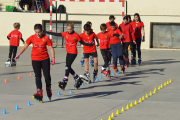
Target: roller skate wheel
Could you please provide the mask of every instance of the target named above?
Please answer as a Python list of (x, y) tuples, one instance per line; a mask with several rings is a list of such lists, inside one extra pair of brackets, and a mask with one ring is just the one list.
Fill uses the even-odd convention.
[(43, 101), (38, 101), (41, 103), (43, 103)]
[(51, 101), (51, 98), (49, 98), (49, 101)]

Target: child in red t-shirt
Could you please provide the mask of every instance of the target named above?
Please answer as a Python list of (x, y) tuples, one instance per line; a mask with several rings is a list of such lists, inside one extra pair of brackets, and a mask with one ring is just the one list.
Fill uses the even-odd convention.
[(22, 36), (21, 32), (17, 31), (20, 29), (20, 24), (18, 23), (14, 23), (13, 27), (14, 25), (14, 30), (8, 34), (7, 38), (9, 41), (10, 46), (9, 51), (9, 56), (6, 63), (7, 65), (11, 64), (11, 59), (12, 61), (12, 65), (16, 65), (16, 63), (14, 59), (16, 55), (18, 46), (19, 46), (19, 40), (21, 39), (22, 42), (25, 43), (22, 37)]
[(116, 29), (116, 25), (115, 22), (112, 22), (110, 23), (112, 31), (110, 31), (110, 45), (112, 53), (113, 59), (113, 68), (116, 73), (119, 73), (119, 71), (117, 67), (117, 60), (119, 57), (120, 68), (121, 66), (121, 71), (124, 73), (125, 70), (124, 65), (123, 53), (122, 40), (121, 42), (122, 35), (121, 31), (117, 28)]
[(65, 75), (63, 80), (58, 83), (58, 86), (62, 89), (64, 90), (66, 86), (68, 81), (69, 73), (73, 76), (75, 80), (75, 85), (73, 86), (77, 89), (79, 88), (82, 83), (81, 79), (80, 78), (71, 67), (71, 66), (76, 58), (77, 56), (77, 48), (76, 46), (78, 42), (79, 42), (84, 45), (88, 46), (92, 46), (94, 44), (90, 43), (86, 43), (81, 40), (79, 34), (74, 31), (74, 24), (72, 23), (68, 23), (67, 26), (67, 30), (66, 32), (58, 33), (49, 32), (45, 31), (45, 33), (50, 34), (56, 36), (61, 36), (65, 38), (66, 45), (66, 49), (67, 53), (66, 58)]
[(123, 44), (123, 48), (124, 56), (125, 64), (128, 68), (129, 64), (129, 60), (128, 51), (128, 47), (133, 40), (134, 45), (135, 44), (136, 44), (134, 33), (134, 31), (131, 25), (131, 24), (128, 23), (128, 18), (126, 15), (123, 19), (123, 20), (122, 24), (119, 25), (119, 29), (120, 29), (123, 35), (123, 38), (121, 39), (123, 43), (122, 46)]
[(135, 31), (136, 44), (133, 44), (132, 42), (132, 49), (133, 57), (131, 62), (133, 63), (131, 64), (136, 64), (136, 49), (138, 53), (138, 62), (140, 66), (141, 62), (141, 41), (144, 42), (145, 42), (145, 35), (144, 28), (144, 24), (141, 20), (140, 17), (141, 16), (137, 13), (134, 14), (134, 19), (132, 23), (131, 21), (131, 24), (133, 27)]
[(35, 34), (31, 36), (27, 39), (26, 43), (22, 48), (19, 53), (15, 58), (15, 60), (17, 60), (23, 52), (27, 49), (30, 44), (33, 44), (31, 55), (32, 65), (35, 75), (36, 85), (37, 89), (37, 93), (35, 93), (33, 94), (33, 98), (39, 100), (42, 104), (43, 100), (43, 94), (41, 78), (41, 69), (42, 69), (44, 77), (45, 77), (46, 87), (46, 89), (47, 95), (50, 101), (52, 96), (51, 89), (51, 84), (50, 67), (50, 61), (46, 46), (48, 46), (49, 49), (51, 53), (52, 59), (51, 64), (54, 65), (55, 63), (55, 57), (54, 50), (52, 46), (52, 40), (50, 40), (48, 36), (44, 35), (42, 30), (42, 26), (41, 24), (37, 24), (34, 26)]
[[(95, 43), (93, 46), (89, 46), (83, 45), (83, 49), (85, 62), (85, 71), (84, 75), (80, 75), (80, 77), (88, 82), (89, 82), (90, 78), (89, 67), (89, 58), (91, 54), (94, 60), (94, 65), (93, 80), (95, 82), (97, 76), (98, 70), (98, 61), (96, 48)], [(94, 39), (96, 39), (97, 45), (98, 46), (99, 46), (99, 42), (94, 32), (91, 32), (91, 26), (89, 24), (85, 24), (84, 27), (84, 31), (86, 32), (83, 32), (80, 36), (81, 40), (85, 42), (86, 43), (90, 43), (95, 42)]]
[[(94, 66), (94, 61), (92, 56), (90, 54), (90, 65), (93, 66)], [(84, 64), (84, 53), (83, 56), (80, 62), (81, 62), (81, 66), (85, 65)], [(93, 24), (89, 21), (85, 24), (89, 24), (91, 27), (91, 32), (93, 32), (92, 25)], [(85, 32), (84, 30), (83, 32)]]
[(100, 41), (100, 49), (102, 56), (104, 60), (104, 65), (102, 66), (101, 73), (108, 77), (110, 77), (110, 69), (108, 64), (110, 60), (109, 55), (109, 51), (110, 53), (109, 49), (110, 35), (106, 30), (107, 28), (106, 24), (101, 24), (100, 26), (101, 32), (97, 34), (97, 37)]

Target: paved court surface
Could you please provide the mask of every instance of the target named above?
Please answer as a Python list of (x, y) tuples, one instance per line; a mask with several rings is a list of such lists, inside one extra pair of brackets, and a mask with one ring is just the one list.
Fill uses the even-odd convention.
[[(134, 101), (153, 90), (156, 87), (170, 79), (172, 79), (172, 83), (168, 85), (141, 103), (120, 114), (115, 116), (112, 120), (176, 120), (180, 118), (179, 110), (180, 112), (180, 84), (179, 80), (180, 74), (180, 52), (171, 50), (142, 50), (143, 61), (141, 66), (136, 65), (128, 67), (124, 76), (121, 74), (117, 74), (110, 79), (104, 77), (98, 82), (83, 86), (78, 91), (73, 89), (74, 80), (70, 75), (68, 84), (65, 91), (60, 90), (57, 86), (57, 82), (63, 79), (66, 53), (64, 48), (55, 48), (56, 58), (56, 65), (52, 67), (51, 73), (52, 79), (52, 91), (53, 93), (52, 102), (50, 102), (46, 99), (46, 95), (44, 81), (43, 77), (44, 99), (44, 103), (42, 104), (32, 99), (32, 95), (36, 90), (34, 76), (30, 76), (29, 74), (32, 70), (30, 56), (31, 48), (28, 48), (26, 52), (20, 57), (16, 67), (5, 67), (4, 64), (7, 58), (8, 51), (8, 47), (0, 47), (0, 55), (1, 53), (0, 62), (0, 93), (1, 97), (0, 102), (0, 111), (6, 110), (7, 114), (0, 114), (0, 120), (76, 120), (101, 120), (99, 119), (107, 120), (109, 115), (113, 112), (115, 113), (117, 109), (119, 110)], [(81, 67), (79, 62), (82, 56), (82, 48), (78, 48), (79, 54), (72, 67), (79, 74), (84, 74), (84, 67)], [(99, 63), (99, 72), (103, 63), (103, 61), (98, 48), (99, 57), (98, 55)], [(93, 68), (90, 67), (91, 79), (92, 77)], [(30, 101), (32, 105), (27, 107), (27, 101)], [(20, 109), (15, 111), (15, 105), (18, 105)], [(56, 95), (58, 91), (62, 92), (60, 96)], [(9, 81), (5, 84), (4, 82), (5, 77)], [(69, 94), (70, 89), (73, 90), (73, 94)], [(18, 75), (22, 76), (20, 80), (17, 79)], [(98, 76), (99, 78), (100, 72)]]

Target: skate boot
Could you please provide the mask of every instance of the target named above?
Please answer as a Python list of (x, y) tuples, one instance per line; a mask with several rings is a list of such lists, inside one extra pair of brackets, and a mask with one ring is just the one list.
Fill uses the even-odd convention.
[(134, 65), (136, 64), (136, 58), (134, 56), (131, 60), (131, 64)]
[(39, 101), (41, 103), (43, 103), (43, 90), (42, 89), (38, 89), (36, 94), (35, 92), (33, 95), (33, 99), (35, 99)]
[(83, 82), (79, 76), (77, 75), (74, 77), (75, 81), (74, 87), (75, 87), (77, 91)]
[(11, 65), (11, 59), (9, 57), (5, 63), (5, 66), (10, 67)]
[(122, 74), (124, 74), (125, 70), (125, 68), (122, 64), (121, 67)]
[(113, 68), (116, 73), (119, 73), (119, 71), (116, 65), (113, 64)]
[(84, 64), (84, 57), (83, 57), (80, 62), (81, 64), (81, 68)]
[(111, 78), (111, 75), (110, 77), (111, 73), (110, 69), (111, 68), (107, 67), (106, 72), (106, 77)]
[(141, 60), (142, 62), (141, 58), (138, 58), (138, 64), (141, 65)]
[(58, 86), (63, 90), (65, 90), (66, 84), (67, 86), (68, 79), (66, 78), (64, 78), (63, 81), (58, 82)]
[(102, 73), (105, 77), (106, 75), (106, 68), (102, 67), (101, 71), (101, 75)]
[(89, 84), (90, 74), (89, 72), (85, 72), (84, 75), (81, 75), (79, 76), (84, 83)]
[(94, 69), (93, 74), (93, 82), (95, 82), (97, 77), (98, 71), (98, 70), (95, 71)]
[(126, 67), (129, 67), (129, 59), (127, 58), (123, 59), (125, 60), (125, 63)]
[(50, 102), (51, 100), (52, 95), (51, 88), (47, 88), (46, 86), (47, 97), (48, 96)]
[(12, 62), (11, 66), (16, 66), (16, 61), (14, 60), (12, 60)]
[(94, 65), (94, 60), (92, 56), (90, 56), (90, 64), (92, 68)]

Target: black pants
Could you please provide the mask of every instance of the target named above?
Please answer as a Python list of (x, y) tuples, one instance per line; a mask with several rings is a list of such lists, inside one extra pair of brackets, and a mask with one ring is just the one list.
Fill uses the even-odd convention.
[(123, 50), (124, 56), (125, 58), (129, 58), (128, 53), (128, 47), (130, 44), (130, 42), (125, 42), (127, 43), (123, 43)]
[(30, 0), (21, 0), (19, 3), (20, 6), (23, 11), (24, 9), (23, 5), (26, 4), (30, 5), (29, 6), (29, 8), (27, 9), (31, 10), (32, 5), (32, 1)]
[(103, 67), (107, 68), (108, 66), (109, 61), (109, 57), (108, 56), (110, 51), (108, 50), (110, 49), (100, 49), (102, 56), (104, 60), (104, 66)]
[[(11, 58), (13, 62), (15, 57), (16, 57), (17, 49), (19, 47), (15, 46), (10, 46), (9, 51), (9, 58), (11, 61)], [(12, 54), (13, 54), (13, 58), (12, 59)]]
[(42, 61), (38, 61), (32, 60), (32, 66), (34, 70), (36, 83), (37, 89), (42, 89), (42, 84), (41, 77), (42, 77), (41, 73), (41, 69), (43, 70), (43, 74), (45, 78), (46, 86), (48, 88), (52, 87), (51, 86), (51, 82), (50, 69), (50, 60), (49, 58), (47, 59)]
[(107, 61), (111, 63), (112, 54), (111, 49), (112, 48), (108, 48), (109, 52), (108, 53), (108, 60), (110, 61)]
[(131, 51), (133, 55), (133, 57), (137, 58), (136, 57), (136, 49), (138, 53), (138, 58), (141, 58), (141, 38), (136, 38), (136, 43), (135, 45), (132, 41), (132, 51)]
[(71, 67), (71, 66), (77, 56), (77, 54), (73, 54), (67, 53), (66, 60), (65, 72), (65, 76), (69, 76), (69, 73), (73, 74), (72, 75), (76, 73), (74, 71)]

